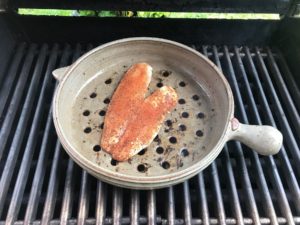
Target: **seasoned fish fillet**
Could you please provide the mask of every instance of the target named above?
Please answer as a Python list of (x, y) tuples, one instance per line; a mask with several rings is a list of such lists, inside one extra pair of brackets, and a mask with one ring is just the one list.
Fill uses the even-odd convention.
[(104, 123), (104, 127), (100, 143), (102, 148), (106, 151), (111, 154), (113, 159), (120, 161), (126, 161), (141, 150), (149, 145), (157, 134), (167, 113), (169, 113), (175, 106), (177, 102), (177, 95), (175, 91), (172, 87), (164, 86), (157, 90), (145, 99), (145, 95), (152, 76), (152, 67), (145, 63), (140, 63), (132, 66), (125, 74), (114, 94), (112, 98), (105, 117)]

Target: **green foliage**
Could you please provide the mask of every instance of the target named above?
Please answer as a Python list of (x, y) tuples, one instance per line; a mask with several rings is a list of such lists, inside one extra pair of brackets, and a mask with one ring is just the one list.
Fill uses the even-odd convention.
[(18, 9), (18, 14), (29, 15), (35, 15), (58, 16), (78, 16), (101, 17), (130, 17), (153, 18), (180, 18), (203, 19), (279, 19), (279, 14), (261, 14), (239, 13), (207, 13), (173, 12), (155, 12), (135, 11), (137, 12), (129, 11), (105, 11), (83, 10), (67, 10), (45, 9), (22, 9)]
[(56, 16), (72, 16), (73, 10), (60, 10), (50, 9), (52, 10), (46, 9), (27, 9), (21, 8), (19, 9), (18, 10), (18, 14), (27, 15), (39, 15)]
[(117, 16), (117, 12), (115, 11), (98, 11), (98, 12), (97, 16), (100, 17), (113, 17)]
[(177, 12), (137, 12), (137, 16), (139, 17), (148, 18), (160, 18), (164, 17), (167, 18), (184, 18), (203, 19), (279, 19), (279, 15), (277, 14), (259, 14), (239, 13), (197, 13)]

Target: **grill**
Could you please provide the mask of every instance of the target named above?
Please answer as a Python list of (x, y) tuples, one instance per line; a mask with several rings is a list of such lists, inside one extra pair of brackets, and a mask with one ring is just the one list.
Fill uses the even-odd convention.
[[(292, 17), (299, 9), (299, 3), (280, 0), (266, 1), (245, 1), (239, 3), (230, 1), (188, 1), (184, 4), (171, 2), (162, 4), (155, 0), (151, 4), (147, 1), (116, 0), (109, 3), (100, 0), (95, 3), (89, 0), (84, 3), (79, 0), (73, 2), (60, 0), (57, 4), (47, 0), (0, 0), (0, 168), (0, 224), (98, 224), (167, 224), (174, 225), (187, 224), (254, 225), (300, 224), (300, 190), (299, 186), (300, 172), (300, 121), (299, 117), (300, 107), (299, 80), (300, 36), (297, 32), (300, 26), (300, 20)], [(184, 43), (199, 51), (214, 62), (223, 72), (228, 80), (233, 91), (236, 107), (236, 115), (242, 123), (272, 125), (283, 132), (284, 140), (283, 146), (279, 154), (267, 157), (259, 155), (238, 142), (228, 142), (219, 156), (209, 167), (196, 176), (181, 184), (168, 188), (150, 191), (141, 191), (118, 188), (100, 181), (90, 175), (71, 160), (62, 148), (57, 138), (52, 119), (51, 105), (54, 92), (57, 83), (51, 74), (54, 69), (69, 65), (86, 52), (100, 44), (121, 38), (135, 36), (152, 36), (170, 39)], [(108, 18), (25, 16), (16, 15), (15, 11), (19, 7), (56, 8), (60, 8), (138, 10), (205, 11), (222, 12), (256, 12), (279, 13), (286, 17), (277, 21), (206, 20), (166, 19)]]
[(237, 142), (230, 142), (212, 165), (202, 173), (186, 182), (166, 189), (151, 191), (132, 191), (111, 186), (97, 180), (78, 167), (65, 153), (56, 137), (51, 114), (51, 100), (56, 84), (50, 72), (55, 68), (67, 65), (94, 46), (81, 44), (70, 45), (66, 44), (36, 44), (22, 43), (17, 46), (5, 68), (7, 76), (2, 77), (1, 95), (1, 142), (0, 151), (1, 155), (0, 206), (1, 215), (0, 224), (9, 223), (21, 224), (30, 222), (36, 224), (191, 224), (300, 224), (299, 155), (299, 128), (297, 121), (299, 102), (292, 93), (296, 93), (297, 88), (285, 59), (277, 48), (210, 46), (193, 45), (192, 47), (203, 53), (220, 67), (229, 81), (234, 93), (238, 116), (242, 122), (261, 123), (277, 126), (284, 134), (284, 146), (278, 155), (267, 157), (261, 157)]

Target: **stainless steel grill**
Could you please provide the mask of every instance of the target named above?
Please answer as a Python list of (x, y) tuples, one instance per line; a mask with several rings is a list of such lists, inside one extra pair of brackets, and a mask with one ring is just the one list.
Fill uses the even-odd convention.
[(184, 224), (300, 224), (300, 191), (299, 186), (300, 166), (300, 124), (299, 115), (300, 105), (299, 90), (285, 61), (279, 50), (266, 47), (192, 46), (206, 55), (221, 68), (229, 81), (234, 93), (238, 116), (243, 123), (268, 124), (278, 127), (284, 134), (284, 146), (278, 155), (263, 158), (237, 142), (230, 142), (211, 166), (197, 176), (182, 184), (166, 189), (151, 191), (132, 191), (111, 186), (97, 180), (78, 167), (65, 153), (56, 137), (51, 114), (51, 101), (56, 83), (51, 74), (52, 69), (70, 64), (83, 53), (91, 49), (94, 45), (55, 45), (22, 43), (17, 46), (5, 69), (5, 76), (0, 76), (0, 171), (0, 224), (10, 223), (21, 224)]

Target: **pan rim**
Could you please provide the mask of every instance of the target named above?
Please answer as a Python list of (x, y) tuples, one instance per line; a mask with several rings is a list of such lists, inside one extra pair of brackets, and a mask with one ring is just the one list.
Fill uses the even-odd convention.
[[(63, 78), (57, 87), (53, 100), (53, 114), (54, 124), (60, 140), (64, 148), (74, 161), (75, 161), (84, 168), (89, 171), (89, 170), (94, 174), (115, 180), (120, 180), (124, 182), (133, 183), (137, 184), (141, 182), (147, 184), (156, 183), (161, 183), (170, 182), (181, 179), (199, 170), (199, 172), (208, 166), (218, 156), (227, 140), (230, 125), (230, 121), (233, 117), (233, 113), (234, 101), (232, 91), (227, 80), (223, 74), (214, 63), (213, 63), (199, 52), (183, 44), (173, 41), (165, 39), (152, 37), (135, 37), (133, 38), (126, 38), (113, 41), (102, 45), (88, 52), (75, 61), (67, 70)], [(207, 63), (217, 74), (221, 79), (225, 88), (228, 100), (228, 112), (224, 128), (219, 140), (204, 158), (193, 165), (182, 170), (173, 172), (169, 174), (154, 177), (152, 176), (138, 177), (131, 175), (127, 175), (115, 172), (96, 165), (81, 155), (66, 138), (62, 127), (59, 121), (58, 112), (58, 103), (62, 89), (76, 67), (84, 60), (91, 56), (94, 53), (108, 47), (119, 44), (131, 42), (135, 42), (137, 41), (147, 41), (163, 43), (182, 48), (199, 57)]]

